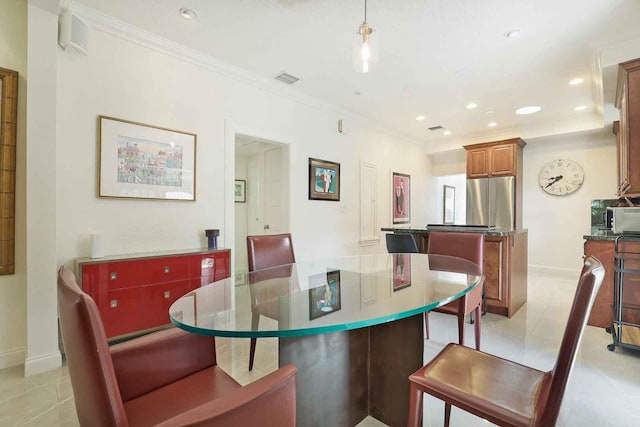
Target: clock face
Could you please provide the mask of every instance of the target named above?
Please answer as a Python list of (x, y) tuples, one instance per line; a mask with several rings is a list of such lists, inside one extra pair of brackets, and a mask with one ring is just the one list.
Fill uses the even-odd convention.
[(574, 192), (582, 185), (584, 178), (584, 172), (581, 166), (574, 161), (566, 159), (556, 159), (544, 165), (539, 174), (539, 184), (544, 191), (552, 195), (556, 195), (560, 196), (570, 194)]

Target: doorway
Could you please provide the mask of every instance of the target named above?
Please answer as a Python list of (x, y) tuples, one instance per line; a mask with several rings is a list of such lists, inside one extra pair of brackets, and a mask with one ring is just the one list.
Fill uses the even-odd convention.
[(289, 232), (289, 145), (277, 142), (240, 134), (235, 134), (235, 180), (245, 181), (238, 183), (240, 188), (244, 188), (244, 194), (236, 197), (234, 213), (235, 261), (235, 272), (247, 271), (248, 267), (246, 240), (246, 235), (276, 234)]

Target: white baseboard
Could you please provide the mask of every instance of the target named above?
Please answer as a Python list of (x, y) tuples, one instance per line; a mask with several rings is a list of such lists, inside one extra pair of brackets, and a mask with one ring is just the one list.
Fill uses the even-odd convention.
[(537, 273), (552, 274), (560, 276), (566, 278), (573, 278), (577, 280), (580, 274), (580, 270), (565, 268), (550, 267), (546, 266), (528, 264), (529, 273)]
[(56, 351), (54, 352), (25, 360), (25, 377), (37, 374), (50, 370), (55, 369), (62, 366), (62, 357), (60, 351)]
[(20, 365), (25, 364), (26, 350), (22, 349), (18, 349), (20, 350), (16, 350), (5, 352), (0, 353), (0, 369), (2, 369)]

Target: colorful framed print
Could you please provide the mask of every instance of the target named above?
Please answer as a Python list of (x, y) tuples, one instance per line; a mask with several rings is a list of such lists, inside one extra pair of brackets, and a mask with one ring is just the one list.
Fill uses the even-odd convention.
[(455, 187), (447, 185), (444, 185), (443, 208), (443, 224), (453, 224), (455, 221)]
[(333, 162), (311, 158), (309, 158), (309, 200), (319, 200), (340, 201), (340, 164)]
[(99, 133), (99, 154), (98, 197), (116, 198), (195, 201), (196, 171), (196, 153), (197, 135), (185, 132), (99, 115), (98, 121)]
[(411, 286), (411, 254), (393, 254), (393, 275), (392, 286), (394, 292), (407, 287)]
[(309, 321), (340, 310), (341, 308), (341, 294), (340, 271), (332, 271), (310, 279), (310, 283), (319, 282), (309, 290)]
[(394, 172), (392, 174), (392, 201), (393, 211), (392, 216), (393, 220), (393, 224), (410, 223), (410, 199), (411, 195), (410, 180), (410, 175)]
[(242, 180), (236, 179), (234, 185), (234, 192), (235, 202), (238, 203), (246, 203), (246, 180)]

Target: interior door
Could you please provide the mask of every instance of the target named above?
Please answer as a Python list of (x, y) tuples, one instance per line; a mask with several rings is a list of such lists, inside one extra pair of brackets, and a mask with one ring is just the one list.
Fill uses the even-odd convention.
[(262, 234), (277, 234), (286, 232), (286, 216), (284, 204), (285, 186), (284, 172), (283, 151), (282, 147), (278, 147), (264, 152), (264, 170), (263, 205), (264, 209), (263, 214)]

